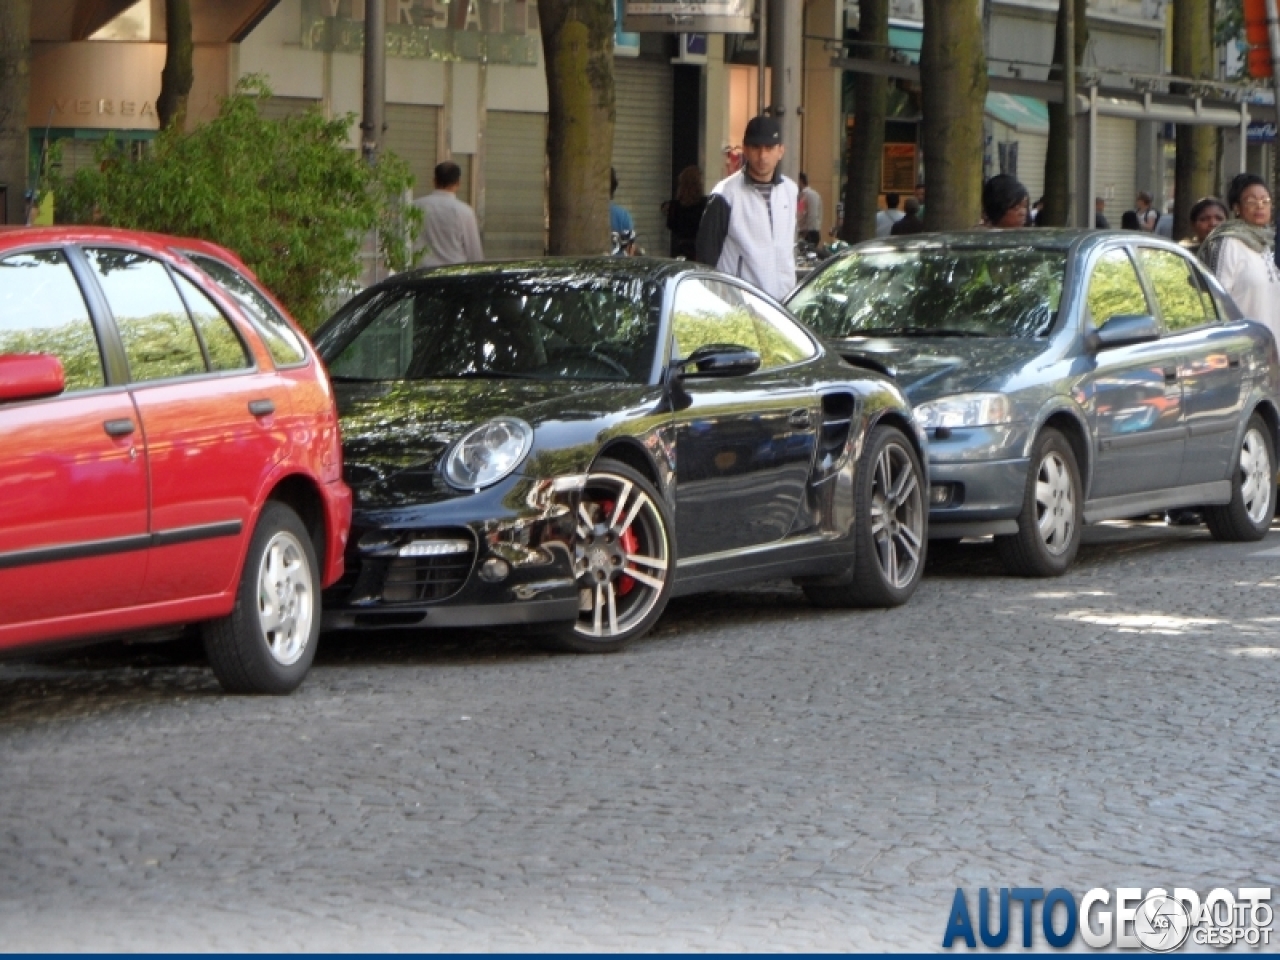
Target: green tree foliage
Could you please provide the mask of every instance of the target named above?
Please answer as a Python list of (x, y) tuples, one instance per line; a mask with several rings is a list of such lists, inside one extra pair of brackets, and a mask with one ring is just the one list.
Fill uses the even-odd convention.
[(258, 106), (272, 94), (261, 77), (247, 77), (224, 102), (217, 117), (187, 133), (176, 125), (159, 134), (152, 149), (139, 162), (126, 161), (110, 139), (100, 151), (98, 168), (78, 171), (72, 179), (53, 178), (59, 222), (93, 223), (207, 239), (233, 249), (308, 330), (325, 318), (328, 304), (360, 276), (360, 248), (367, 232), (377, 230), (379, 249), (392, 271), (407, 269), (420, 214), (401, 200), (413, 181), (406, 162), (387, 152), (371, 167), (346, 145), (351, 116), (326, 120), (315, 111), (277, 121), (261, 117)]

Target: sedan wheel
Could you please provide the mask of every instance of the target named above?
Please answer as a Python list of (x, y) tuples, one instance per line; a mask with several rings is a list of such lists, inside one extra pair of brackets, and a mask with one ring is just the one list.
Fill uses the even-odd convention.
[(1082, 516), (1082, 489), (1075, 454), (1067, 439), (1057, 430), (1047, 429), (1038, 437), (1033, 451), (1022, 510), (1018, 518), (1018, 534), (996, 537), (997, 550), (1007, 570), (1016, 575), (1037, 577), (1058, 576), (1065, 572), (1074, 561), (1080, 543)]
[(1232, 477), (1232, 498), (1230, 504), (1204, 508), (1205, 522), (1215, 539), (1227, 541), (1256, 541), (1265, 536), (1274, 515), (1276, 486), (1274, 450), (1270, 432), (1264, 421), (1256, 413), (1250, 420), (1241, 445), (1238, 463)]
[(589, 476), (576, 515), (577, 525), (571, 550), (579, 591), (579, 617), (575, 625), (554, 637), (558, 646), (575, 652), (612, 652), (649, 631), (665, 608), (670, 591), (675, 558), (669, 513), (664, 500), (643, 476), (624, 464), (602, 459)]
[(923, 474), (918, 456), (902, 430), (884, 424), (875, 428), (868, 437), (866, 451), (855, 478), (855, 552), (852, 576), (843, 584), (806, 584), (803, 588), (810, 601), (822, 607), (887, 607), (901, 605), (911, 597), (920, 582), (925, 563), (927, 538), (927, 510), (922, 483)]

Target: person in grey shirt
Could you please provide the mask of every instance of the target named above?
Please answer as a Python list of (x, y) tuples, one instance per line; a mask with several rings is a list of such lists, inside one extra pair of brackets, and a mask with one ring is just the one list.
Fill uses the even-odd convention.
[(820, 194), (811, 187), (806, 173), (800, 172), (798, 176), (799, 187), (798, 212), (798, 231), (801, 239), (809, 243), (816, 245), (821, 243), (821, 232), (823, 217), (823, 206)]
[(414, 206), (422, 211), (423, 221), (418, 243), (418, 266), (428, 267), (483, 260), (483, 253), (475, 214), (468, 205), (457, 199), (456, 195), (461, 181), (461, 169), (456, 163), (446, 161), (434, 167), (434, 192), (414, 200)]

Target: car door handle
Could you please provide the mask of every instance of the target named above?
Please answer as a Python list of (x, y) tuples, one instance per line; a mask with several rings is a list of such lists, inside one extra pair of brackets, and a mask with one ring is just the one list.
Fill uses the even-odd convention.
[(136, 427), (134, 421), (127, 418), (104, 421), (103, 426), (105, 431), (109, 436), (116, 437), (121, 437), (130, 435), (135, 431)]
[(788, 419), (790, 425), (795, 428), (800, 429), (808, 429), (811, 425), (811, 416), (808, 409), (802, 408), (791, 412)]
[(1175, 367), (1165, 367), (1163, 370), (1164, 378), (1167, 383), (1172, 383), (1178, 381), (1178, 369)]
[(274, 414), (275, 410), (275, 405), (273, 401), (269, 399), (259, 399), (248, 402), (248, 406), (249, 412), (256, 417), (264, 417)]

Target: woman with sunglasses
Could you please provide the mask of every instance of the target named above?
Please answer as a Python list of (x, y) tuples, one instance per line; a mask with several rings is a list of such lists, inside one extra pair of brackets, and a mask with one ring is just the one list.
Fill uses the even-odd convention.
[(1231, 295), (1245, 316), (1268, 326), (1280, 341), (1280, 273), (1275, 260), (1275, 232), (1272, 226), (1272, 198), (1264, 181), (1255, 174), (1241, 173), (1230, 182), (1227, 199), (1234, 216), (1213, 230), (1201, 245), (1199, 256)]

